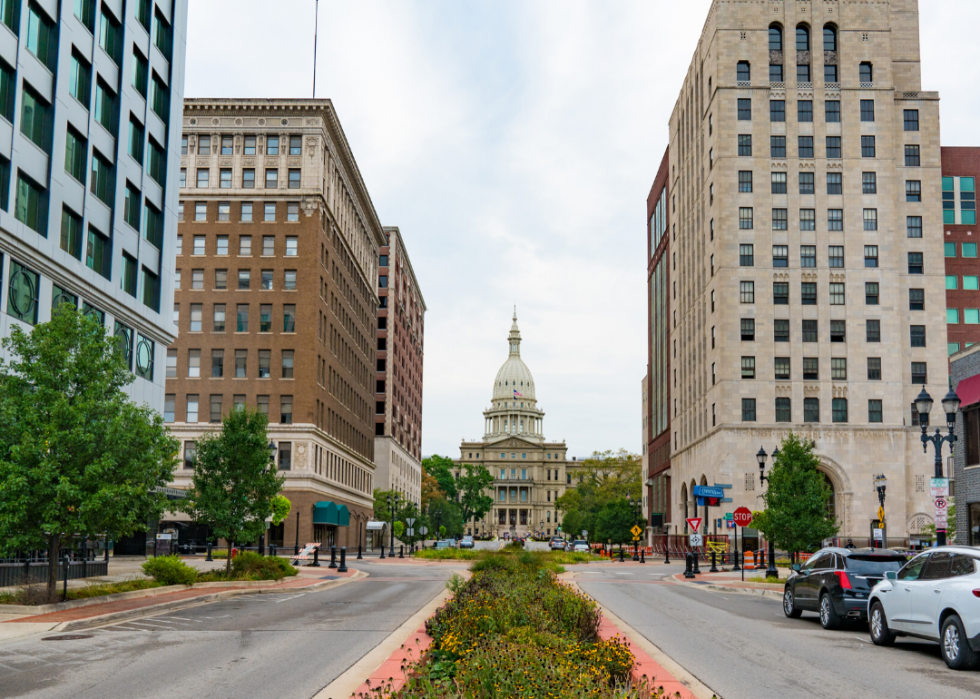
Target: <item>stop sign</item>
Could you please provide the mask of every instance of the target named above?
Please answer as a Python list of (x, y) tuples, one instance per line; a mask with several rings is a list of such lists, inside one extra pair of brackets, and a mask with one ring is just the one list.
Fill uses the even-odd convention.
[(736, 525), (742, 527), (746, 527), (751, 523), (752, 517), (751, 511), (745, 507), (739, 507), (733, 514), (733, 519)]

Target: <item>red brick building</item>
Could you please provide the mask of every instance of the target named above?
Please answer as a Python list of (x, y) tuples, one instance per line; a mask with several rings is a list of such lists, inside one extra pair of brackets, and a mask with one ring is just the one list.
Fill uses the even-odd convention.
[[(945, 254), (948, 350), (951, 354), (980, 342), (980, 260), (977, 255), (980, 230), (977, 226), (976, 203), (976, 184), (980, 176), (980, 148), (956, 147), (943, 147), (941, 151), (942, 161), (942, 187)], [(921, 266), (922, 262), (909, 259), (910, 273), (916, 263)], [(913, 192), (906, 197), (917, 195)]]

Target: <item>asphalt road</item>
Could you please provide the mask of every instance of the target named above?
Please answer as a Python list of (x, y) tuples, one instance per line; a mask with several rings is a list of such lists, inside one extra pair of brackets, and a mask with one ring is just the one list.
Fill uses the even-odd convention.
[(379, 643), (443, 590), (452, 569), (362, 562), (355, 567), (370, 573), (372, 577), (319, 592), (286, 592), (245, 596), (104, 627), (70, 633), (88, 638), (58, 641), (42, 640), (63, 634), (47, 633), (0, 643), (0, 699), (23, 697), (51, 699), (133, 699), (137, 698), (208, 699), (306, 699), (318, 692)]
[(938, 644), (901, 638), (892, 649), (873, 646), (865, 624), (836, 632), (824, 631), (815, 613), (805, 613), (801, 619), (791, 620), (784, 617), (779, 600), (737, 593), (722, 593), (665, 583), (663, 576), (684, 570), (679, 566), (593, 570), (576, 577), (581, 588), (638, 631), (724, 699), (781, 699), (875, 697), (894, 699), (919, 699), (930, 696), (945, 699), (976, 699), (980, 694), (980, 671), (960, 672), (949, 670), (941, 659)]

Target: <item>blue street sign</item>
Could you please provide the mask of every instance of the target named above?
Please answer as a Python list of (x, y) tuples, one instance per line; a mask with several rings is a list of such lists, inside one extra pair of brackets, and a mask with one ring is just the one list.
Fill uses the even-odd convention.
[(693, 490), (693, 494), (695, 497), (706, 498), (715, 498), (722, 499), (726, 496), (723, 488), (710, 486), (695, 486)]

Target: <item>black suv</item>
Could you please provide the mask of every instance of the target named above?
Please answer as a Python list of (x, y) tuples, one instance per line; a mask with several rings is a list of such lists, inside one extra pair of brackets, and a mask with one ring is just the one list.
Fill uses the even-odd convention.
[(788, 618), (799, 618), (803, 611), (818, 612), (824, 629), (837, 629), (843, 618), (867, 620), (869, 594), (872, 588), (883, 579), (886, 571), (898, 571), (907, 561), (906, 556), (900, 552), (883, 549), (870, 549), (825, 548), (814, 554), (803, 566), (795, 565), (785, 585), (783, 601), (783, 611)]

